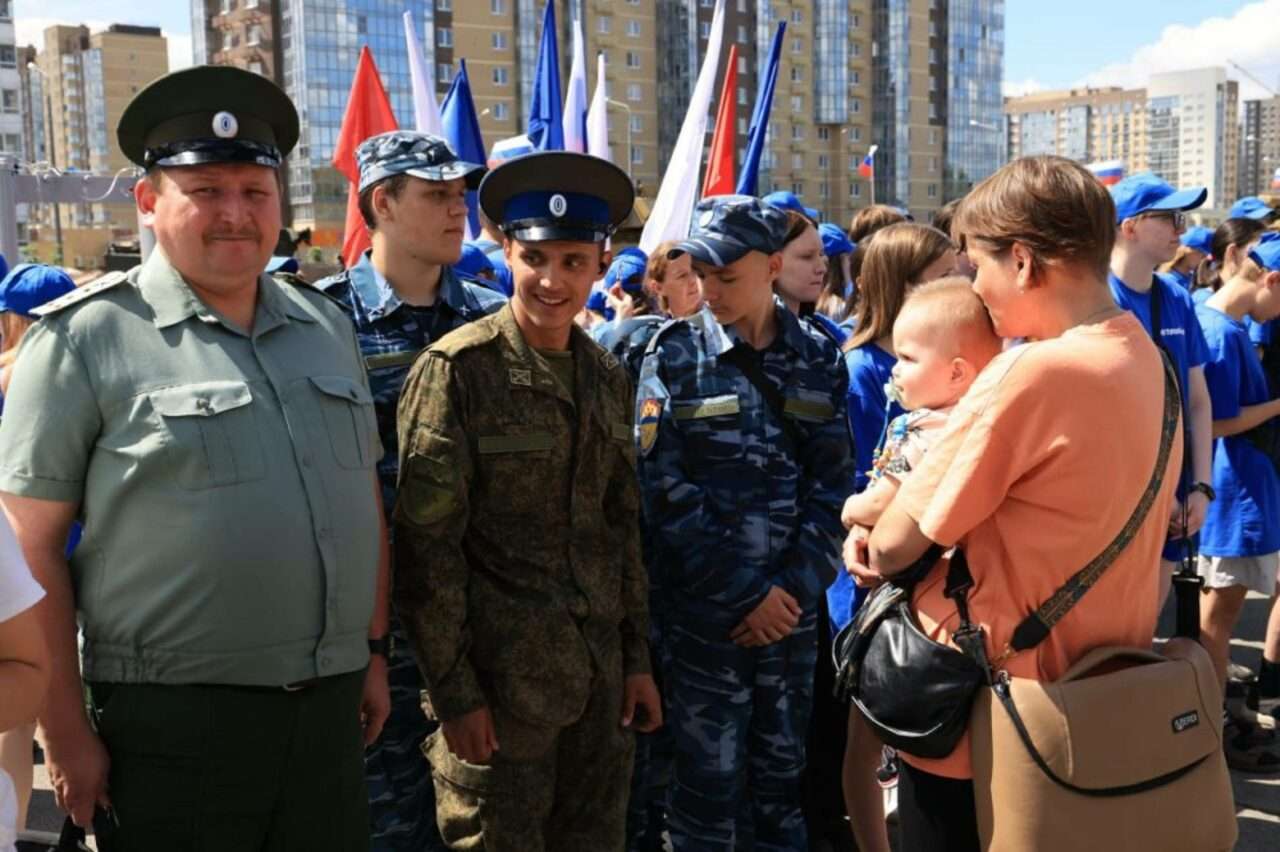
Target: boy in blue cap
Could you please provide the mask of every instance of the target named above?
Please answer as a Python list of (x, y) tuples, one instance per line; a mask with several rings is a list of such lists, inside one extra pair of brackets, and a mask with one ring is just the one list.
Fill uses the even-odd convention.
[[(424, 133), (398, 129), (369, 138), (356, 149), (360, 169), (359, 206), (371, 235), (372, 246), (355, 265), (314, 285), (336, 299), (352, 320), (371, 386), (383, 455), (376, 465), (388, 522), (397, 497), (398, 455), (396, 413), (401, 388), (410, 366), (422, 351), (452, 330), (496, 311), (505, 301), (497, 292), (458, 275), (466, 213), (465, 191), (477, 187), (485, 167), (461, 161), (444, 139)], [(444, 849), (434, 821), (434, 800), (429, 768), (420, 747), (435, 726), (420, 710), (421, 678), (398, 619), (392, 614), (388, 667), (392, 709), (380, 739), (367, 751), (365, 763), (370, 802), (372, 852)]]
[(1169, 525), (1170, 536), (1162, 557), (1161, 600), (1167, 595), (1174, 570), (1187, 556), (1215, 493), (1209, 483), (1212, 473), (1212, 411), (1205, 376), (1207, 349), (1189, 292), (1161, 281), (1155, 273), (1156, 266), (1172, 259), (1178, 249), (1187, 211), (1202, 206), (1208, 193), (1203, 187), (1178, 190), (1151, 173), (1142, 173), (1124, 179), (1109, 189), (1116, 207), (1117, 235), (1111, 258), (1109, 281), (1117, 305), (1134, 313), (1154, 339), (1169, 355), (1177, 371), (1185, 409), (1189, 452), (1177, 493), (1178, 501)]
[(608, 267), (606, 241), (631, 212), (635, 188), (624, 171), (600, 158), (565, 152), (543, 152), (507, 161), (487, 175), (479, 190), (480, 206), (504, 232), (504, 253), (513, 274), (514, 296), (499, 312), (455, 331), (428, 349), (409, 372), (399, 405), (400, 491), (395, 513), (396, 568), (393, 597), (424, 675), (426, 706), (442, 725), (426, 742), (437, 794), (437, 822), (452, 848), (508, 852), (590, 852), (622, 849), (635, 731), (649, 732), (662, 724), (661, 704), (650, 673), (645, 573), (640, 559), (630, 382), (616, 358), (600, 349), (574, 322), (594, 282)]
[[(1215, 445), (1212, 485), (1217, 494), (1204, 525), (1197, 570), (1205, 580), (1205, 602), (1201, 612), (1201, 641), (1214, 659), (1221, 680), (1226, 682), (1230, 639), (1249, 590), (1270, 596), (1277, 592), (1277, 571), (1280, 567), (1280, 479), (1269, 456), (1250, 439), (1259, 429), (1274, 428), (1273, 418), (1280, 415), (1280, 400), (1274, 399), (1244, 323), (1246, 316), (1261, 324), (1280, 315), (1280, 234), (1266, 234), (1248, 250), (1247, 259), (1224, 271), (1224, 281), (1218, 290), (1196, 310), (1210, 349), (1206, 373), (1213, 406)], [(1280, 771), (1280, 757), (1250, 738), (1247, 724), (1226, 729), (1228, 761), (1234, 766), (1253, 771)], [(1263, 664), (1264, 678), (1280, 664), (1280, 639), (1269, 629)]]
[(652, 542), (651, 577), (662, 599), (663, 658), (671, 661), (664, 682), (676, 757), (667, 817), (674, 849), (735, 849), (740, 842), (761, 850), (807, 850), (801, 785), (817, 648), (818, 599), (836, 574), (843, 531), (838, 515), (852, 484), (851, 440), (843, 413), (847, 376), (833, 342), (790, 312), (771, 294), (789, 224), (786, 213), (749, 196), (720, 196), (698, 203), (692, 231), (668, 255), (689, 254), (707, 302), (701, 311), (687, 320), (669, 323), (652, 339), (643, 361), (637, 399), (639, 470), (646, 521)]
[(1213, 229), (1201, 226), (1196, 226), (1186, 230), (1180, 237), (1180, 245), (1172, 259), (1161, 266), (1161, 270), (1158, 274), (1162, 281), (1168, 284), (1177, 286), (1189, 292), (1196, 290), (1196, 277), (1198, 268), (1203, 261), (1212, 254)]

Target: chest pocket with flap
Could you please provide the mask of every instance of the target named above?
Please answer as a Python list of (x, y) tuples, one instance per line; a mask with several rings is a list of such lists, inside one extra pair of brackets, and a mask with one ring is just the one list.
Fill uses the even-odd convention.
[(248, 383), (229, 380), (195, 383), (159, 389), (148, 393), (151, 405), (159, 416), (173, 476), (185, 489), (198, 490), (254, 481), (265, 475), (263, 447), (256, 428), (252, 393)]
[(368, 468), (374, 464), (373, 432), (375, 425), (372, 395), (359, 381), (345, 376), (310, 376), (310, 382), (317, 391), (324, 424), (337, 463), (343, 468)]

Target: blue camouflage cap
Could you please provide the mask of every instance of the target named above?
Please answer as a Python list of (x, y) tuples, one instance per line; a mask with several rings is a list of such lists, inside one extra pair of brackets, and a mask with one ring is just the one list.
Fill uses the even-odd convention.
[(833, 223), (822, 223), (818, 228), (822, 243), (825, 256), (832, 257), (852, 253), (855, 245), (844, 230), (839, 226)]
[(1248, 218), (1258, 220), (1266, 220), (1277, 211), (1255, 195), (1238, 199), (1229, 210), (1229, 218)]
[(647, 257), (642, 250), (632, 248), (628, 248), (620, 251), (611, 264), (604, 278), (604, 288), (608, 289), (615, 285), (620, 285), (624, 292), (634, 294), (642, 292), (647, 268)]
[(1280, 233), (1274, 232), (1267, 232), (1249, 249), (1248, 257), (1265, 270), (1272, 271), (1280, 271)]
[(729, 195), (702, 199), (695, 208), (693, 226), (687, 239), (678, 242), (668, 253), (668, 260), (686, 253), (699, 262), (719, 268), (731, 265), (752, 250), (772, 255), (782, 249), (788, 228), (786, 212), (751, 196)]
[(1178, 190), (1152, 173), (1143, 173), (1128, 177), (1113, 185), (1110, 190), (1116, 209), (1116, 223), (1148, 212), (1183, 211), (1197, 208), (1204, 204), (1208, 192), (1204, 186)]
[(1203, 226), (1196, 226), (1186, 230), (1180, 239), (1182, 245), (1201, 252), (1206, 255), (1212, 255), (1212, 245), (1214, 230)]
[(788, 210), (799, 213), (816, 222), (819, 218), (819, 210), (805, 206), (796, 194), (788, 191), (777, 191), (765, 195), (761, 200), (766, 204), (784, 210)]
[(355, 153), (360, 173), (359, 192), (379, 181), (400, 174), (406, 174), (430, 181), (446, 181), (465, 177), (469, 190), (477, 187), (485, 171), (485, 166), (461, 160), (445, 139), (430, 134), (406, 130), (394, 130), (371, 137), (360, 144)]
[(35, 318), (34, 309), (76, 289), (72, 279), (60, 268), (43, 264), (23, 263), (12, 268), (0, 283), (0, 311), (15, 313), (28, 318)]

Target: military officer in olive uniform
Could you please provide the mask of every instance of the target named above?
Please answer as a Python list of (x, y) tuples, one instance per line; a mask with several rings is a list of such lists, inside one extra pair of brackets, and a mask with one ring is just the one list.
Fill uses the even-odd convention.
[[(380, 453), (371, 395), (351, 322), (327, 296), (311, 288), (277, 282), (263, 273), (281, 224), (277, 170), (298, 137), (298, 116), (284, 92), (259, 75), (229, 67), (197, 67), (162, 77), (137, 94), (117, 128), (121, 149), (148, 173), (135, 187), (135, 202), (158, 242), (145, 264), (53, 301), (27, 335), (8, 395), (13, 411), (0, 428), (0, 488), (7, 513), (47, 597), (40, 614), (55, 659), (53, 683), (40, 721), (46, 735), (46, 758), (58, 803), (86, 826), (96, 805), (108, 809), (113, 830), (98, 835), (103, 850), (367, 850), (369, 821), (361, 757), (386, 718), (387, 552), (374, 468)], [(68, 564), (61, 552), (74, 519), (84, 520), (83, 540)], [(93, 720), (84, 711), (83, 685), (89, 686)], [(77, 617), (83, 632), (83, 657), (77, 661)]]
[[(354, 266), (315, 284), (342, 304), (354, 323), (372, 389), (383, 454), (377, 465), (385, 510), (394, 507), (397, 473), (396, 410), (405, 375), (422, 350), (454, 329), (496, 311), (507, 301), (493, 290), (461, 279), (452, 266), (460, 257), (466, 213), (465, 191), (477, 188), (485, 167), (460, 160), (444, 139), (424, 133), (398, 129), (369, 138), (357, 148), (360, 208), (370, 232), (372, 247)], [(432, 779), (420, 746), (435, 726), (420, 710), (421, 676), (394, 617), (389, 672), (391, 711), (381, 737), (366, 754), (366, 780), (369, 788), (373, 852), (434, 852), (443, 848), (436, 828)]]
[(428, 349), (411, 370), (401, 396), (398, 419), (401, 465), (394, 529), (396, 564), (393, 598), (422, 670), (431, 712), (443, 722), (426, 746), (436, 785), (438, 823), (445, 842), (457, 850), (591, 852), (621, 851), (635, 730), (650, 731), (661, 723), (661, 707), (651, 674), (646, 636), (647, 583), (640, 559), (630, 382), (618, 361), (572, 322), (609, 261), (604, 241), (631, 210), (635, 191), (627, 175), (605, 160), (557, 151), (530, 155), (499, 166), (481, 183), (480, 202), (486, 215), (502, 228), (515, 289), (511, 302), (496, 314), (458, 329)]

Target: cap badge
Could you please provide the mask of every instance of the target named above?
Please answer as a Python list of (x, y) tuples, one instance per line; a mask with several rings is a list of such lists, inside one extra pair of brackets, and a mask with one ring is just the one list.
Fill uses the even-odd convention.
[(699, 218), (698, 225), (702, 228), (707, 228), (712, 222), (715, 216), (715, 211), (710, 209), (704, 211)]
[(214, 116), (212, 125), (214, 134), (219, 138), (226, 139), (234, 138), (238, 132), (238, 121), (232, 113), (225, 111), (221, 111)]
[(561, 194), (558, 193), (551, 196), (549, 203), (549, 210), (552, 215), (557, 218), (563, 217), (567, 212), (568, 206), (566, 198)]

